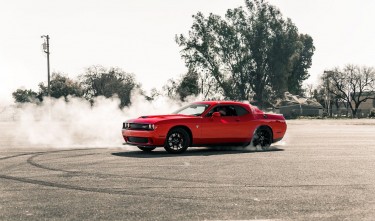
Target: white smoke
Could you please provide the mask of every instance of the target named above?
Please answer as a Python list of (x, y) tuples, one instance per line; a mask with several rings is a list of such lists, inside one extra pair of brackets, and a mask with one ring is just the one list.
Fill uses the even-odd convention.
[(17, 108), (16, 120), (9, 126), (11, 138), (7, 145), (0, 146), (33, 147), (71, 148), (78, 147), (122, 147), (123, 140), (121, 132), (122, 122), (130, 118), (135, 118), (143, 115), (156, 114), (168, 114), (179, 108), (184, 104), (164, 97), (160, 97), (151, 102), (146, 100), (142, 95), (136, 93), (131, 99), (132, 105), (123, 109), (119, 109), (120, 100), (116, 97), (112, 98), (99, 97), (95, 99), (93, 107), (87, 100), (80, 98), (69, 98), (69, 102), (66, 102), (64, 98), (58, 99), (47, 99), (41, 104), (23, 104)]

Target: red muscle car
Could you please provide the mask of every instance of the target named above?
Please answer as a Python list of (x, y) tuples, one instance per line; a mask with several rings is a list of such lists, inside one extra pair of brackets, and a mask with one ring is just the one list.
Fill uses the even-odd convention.
[(193, 103), (176, 111), (172, 114), (166, 115), (162, 115), (142, 116), (138, 118), (129, 120), (123, 123), (122, 134), (127, 144), (138, 146), (138, 148), (144, 151), (151, 151), (158, 147), (163, 147), (170, 153), (182, 153), (189, 147), (193, 146), (234, 145), (247, 145), (251, 143), (255, 146), (260, 146), (263, 150), (267, 150), (271, 144), (282, 139), (286, 131), (287, 126), (284, 117), (278, 114), (268, 114), (249, 104), (239, 102), (225, 101), (205, 101)]

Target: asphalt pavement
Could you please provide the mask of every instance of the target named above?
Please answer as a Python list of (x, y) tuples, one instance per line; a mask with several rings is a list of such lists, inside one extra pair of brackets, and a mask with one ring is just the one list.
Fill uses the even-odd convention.
[[(0, 220), (375, 220), (375, 120), (365, 119), (363, 120), (289, 120), (285, 139), (273, 145), (270, 151), (265, 152), (257, 150), (253, 147), (244, 148), (219, 147), (215, 148), (189, 148), (185, 153), (178, 155), (168, 154), (162, 147), (148, 154), (130, 146), (88, 148), (51, 148), (20, 145), (2, 132), (0, 137)], [(1, 132), (12, 130), (13, 123), (0, 123)]]

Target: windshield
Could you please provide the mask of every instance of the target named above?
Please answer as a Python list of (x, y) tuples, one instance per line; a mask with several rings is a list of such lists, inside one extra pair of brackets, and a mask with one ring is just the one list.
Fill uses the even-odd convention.
[(199, 116), (211, 105), (207, 104), (193, 104), (186, 106), (172, 113), (175, 114), (191, 115), (198, 116)]

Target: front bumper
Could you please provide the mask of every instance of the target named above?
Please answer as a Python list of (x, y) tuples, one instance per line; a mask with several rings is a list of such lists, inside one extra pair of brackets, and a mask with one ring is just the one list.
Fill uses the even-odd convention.
[(122, 134), (126, 144), (138, 146), (164, 146), (165, 140), (165, 136), (158, 133), (154, 129), (153, 131), (133, 130), (122, 129)]

